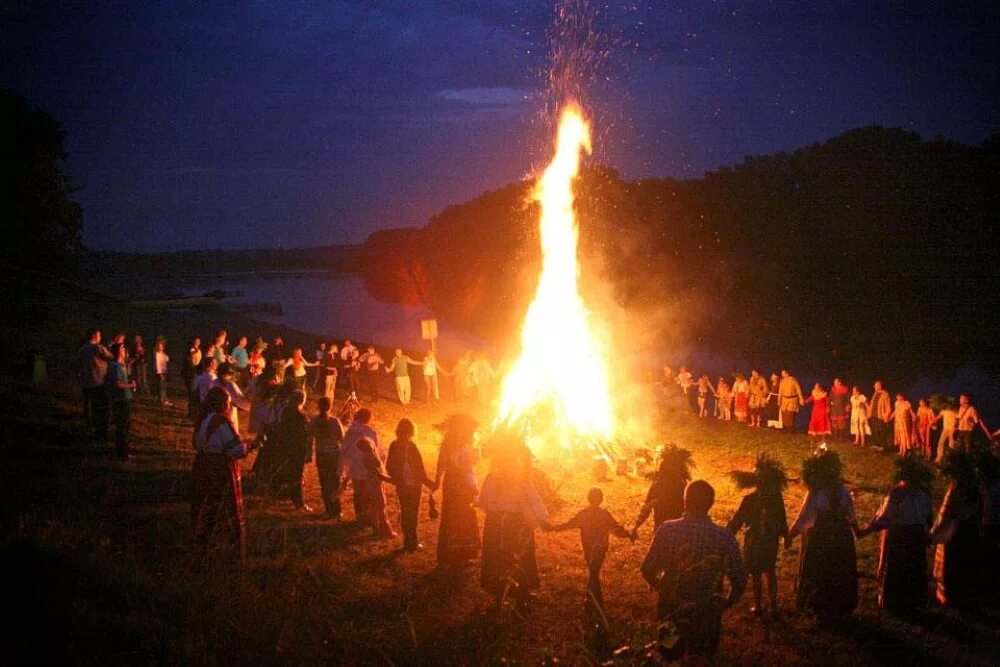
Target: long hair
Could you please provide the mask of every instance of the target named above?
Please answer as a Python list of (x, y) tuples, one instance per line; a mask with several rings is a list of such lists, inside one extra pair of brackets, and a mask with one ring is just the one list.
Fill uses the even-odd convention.
[(826, 490), (831, 496), (831, 500), (840, 495), (835, 493), (842, 481), (842, 463), (838, 454), (834, 450), (821, 449), (803, 461), (802, 470), (802, 480), (811, 491)]
[(934, 471), (926, 460), (913, 451), (903, 456), (896, 456), (894, 463), (895, 467), (894, 476), (894, 482), (904, 482), (908, 486), (918, 490), (930, 493), (934, 475)]

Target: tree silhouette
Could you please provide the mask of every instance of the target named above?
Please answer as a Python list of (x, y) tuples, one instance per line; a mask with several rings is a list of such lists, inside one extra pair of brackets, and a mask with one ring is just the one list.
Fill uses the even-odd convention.
[(7, 261), (21, 265), (43, 267), (47, 270), (66, 269), (73, 253), (81, 248), (81, 207), (71, 198), (75, 188), (71, 179), (62, 166), (66, 156), (64, 145), (65, 134), (59, 123), (46, 112), (31, 108), (23, 98), (6, 92), (0, 92), (0, 218), (5, 222)]

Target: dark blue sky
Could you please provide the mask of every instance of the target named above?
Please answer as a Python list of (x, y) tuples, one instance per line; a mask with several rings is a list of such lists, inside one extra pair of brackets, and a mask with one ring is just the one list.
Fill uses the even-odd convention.
[[(80, 185), (87, 245), (98, 248), (144, 250), (216, 247), (298, 246), (360, 241), (375, 228), (421, 225), (438, 210), (529, 174), (546, 159), (549, 138), (544, 106), (551, 4), (539, 2), (251, 2), (225, 6), (207, 2), (119, 3), (17, 1), (1, 3), (0, 87), (18, 92), (62, 121), (68, 132), (69, 169)], [(631, 179), (650, 176), (692, 177), (750, 154), (793, 149), (876, 121), (975, 144), (1000, 130), (1000, 3), (868, 1), (728, 2), (590, 2), (597, 14), (596, 79), (588, 83), (588, 109), (596, 119), (596, 158)]]

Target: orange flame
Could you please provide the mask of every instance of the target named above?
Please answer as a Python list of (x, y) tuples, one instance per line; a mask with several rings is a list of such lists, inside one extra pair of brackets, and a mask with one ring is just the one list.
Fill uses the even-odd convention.
[[(521, 336), (522, 352), (502, 382), (498, 423), (507, 427), (526, 426), (532, 431), (529, 442), (537, 455), (557, 455), (583, 441), (599, 451), (608, 452), (600, 443), (608, 441), (613, 431), (613, 411), (607, 376), (607, 366), (602, 350), (591, 329), (589, 313), (578, 291), (579, 264), (577, 258), (578, 226), (574, 211), (573, 182), (579, 170), (581, 151), (591, 152), (590, 129), (579, 107), (573, 102), (563, 109), (559, 123), (554, 157), (537, 183), (532, 197), (541, 205), (540, 231), (543, 259), (541, 275), (534, 299), (527, 312)], [(545, 421), (537, 431), (528, 424)]]

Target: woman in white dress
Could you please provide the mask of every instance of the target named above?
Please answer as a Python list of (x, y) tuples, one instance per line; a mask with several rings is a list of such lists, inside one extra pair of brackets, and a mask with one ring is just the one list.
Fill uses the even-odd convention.
[(866, 396), (862, 394), (858, 386), (852, 387), (852, 394), (849, 400), (851, 409), (850, 418), (850, 431), (854, 438), (855, 444), (859, 446), (864, 446), (866, 436), (871, 435), (871, 431), (868, 421), (868, 402)]

